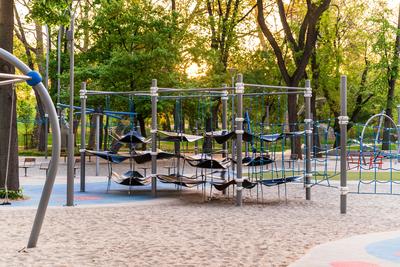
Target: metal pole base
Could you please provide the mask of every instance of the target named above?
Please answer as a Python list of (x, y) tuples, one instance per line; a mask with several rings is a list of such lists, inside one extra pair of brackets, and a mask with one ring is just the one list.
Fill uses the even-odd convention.
[(156, 198), (157, 196), (157, 179), (156, 177), (152, 177), (152, 197)]
[(342, 214), (346, 214), (347, 212), (347, 195), (341, 195), (340, 198), (340, 213)]
[(242, 190), (237, 190), (236, 193), (236, 206), (242, 206), (243, 203), (242, 198)]

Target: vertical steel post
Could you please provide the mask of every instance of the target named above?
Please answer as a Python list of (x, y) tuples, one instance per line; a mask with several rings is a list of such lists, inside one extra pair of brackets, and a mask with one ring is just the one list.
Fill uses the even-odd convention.
[[(96, 116), (95, 135), (96, 151), (99, 151), (100, 149), (100, 115), (99, 113), (95, 113), (97, 114), (93, 114)], [(96, 156), (95, 165), (96, 163), (95, 175), (98, 176), (99, 176), (99, 171), (100, 167), (99, 162), (99, 157)]]
[[(45, 70), (46, 68), (45, 75), (45, 84), (44, 84), (47, 90), (49, 91), (48, 80), (49, 82), (49, 63), (50, 43), (50, 36), (49, 29), (48, 25), (45, 25), (47, 36), (47, 40), (46, 38), (47, 44), (46, 51), (46, 55)], [(49, 125), (48, 115), (46, 111), (45, 118), (45, 159), (49, 158), (48, 157), (48, 129)]]
[(398, 105), (396, 106), (398, 115), (397, 121), (397, 124), (400, 125), (400, 105)]
[(340, 127), (340, 154), (341, 158), (340, 163), (340, 213), (342, 214), (346, 214), (347, 206), (347, 195), (348, 191), (347, 182), (347, 146), (347, 125), (349, 121), (349, 117), (347, 115), (347, 77), (342, 74), (340, 82), (340, 94), (341, 110), (340, 115), (338, 119)]
[(81, 192), (85, 192), (85, 162), (86, 156), (85, 158), (86, 140), (86, 98), (87, 100), (86, 91), (86, 82), (82, 82), (81, 87), (80, 93), (81, 107), (81, 143), (80, 156), (81, 160), (80, 173), (80, 190)]
[(152, 196), (155, 197), (157, 196), (157, 176), (156, 178), (157, 172), (157, 105), (158, 93), (157, 80), (153, 78), (150, 90), (151, 95), (152, 113), (152, 123), (151, 127), (152, 145), (151, 158), (152, 160), (151, 165), (152, 187)]
[(45, 159), (49, 158), (48, 157), (48, 140), (49, 124), (49, 118), (48, 118), (49, 116), (46, 112), (44, 118), (45, 119), (44, 124), (45, 122)]
[(236, 185), (237, 183), (236, 192), (237, 192), (236, 197), (236, 206), (242, 206), (242, 192), (243, 188), (242, 185), (243, 181), (242, 174), (242, 140), (244, 131), (243, 130), (243, 95), (244, 91), (243, 78), (242, 74), (238, 74), (237, 79), (236, 87), (235, 89), (237, 97), (237, 116), (235, 120), (236, 124), (236, 149), (237, 155), (236, 159), (237, 165), (237, 172)]
[(311, 102), (312, 92), (310, 80), (306, 80), (305, 91), (304, 95), (305, 103), (305, 130), (306, 134), (305, 157), (306, 165), (305, 176), (306, 198), (306, 200), (311, 200), (311, 180), (312, 176), (311, 167), (311, 161), (312, 139), (312, 129), (311, 106)]
[(47, 90), (49, 90), (48, 84), (49, 78), (49, 63), (50, 45), (50, 36), (49, 29), (48, 25), (45, 25), (46, 32), (47, 36), (46, 42), (47, 44), (46, 49), (46, 53), (45, 70), (45, 77), (44, 84)]
[[(180, 100), (176, 99), (175, 104), (175, 109), (174, 124), (175, 132), (179, 134), (179, 136), (182, 132), (181, 125), (182, 127), (180, 114), (181, 104)], [(180, 174), (180, 148), (181, 142), (179, 141), (174, 141), (174, 151), (175, 155), (177, 155), (176, 171), (175, 176), (176, 174), (178, 178)]]
[[(397, 121), (397, 127), (396, 131), (398, 135), (398, 136), (397, 140), (398, 139), (397, 143), (398, 149), (398, 154), (399, 156), (400, 154), (400, 133), (399, 135), (400, 131), (400, 105), (395, 106), (397, 107), (397, 112), (398, 116)], [(398, 161), (400, 161), (400, 159), (398, 155)]]
[(74, 102), (74, 14), (72, 13), (71, 15), (70, 28), (67, 35), (70, 51), (70, 98), (69, 117), (69, 121), (68, 144), (68, 150), (67, 173), (67, 201), (66, 206), (74, 206), (74, 169), (73, 171), (74, 165), (74, 141), (73, 120), (73, 116), (74, 112), (73, 108)]
[[(194, 148), (195, 154), (198, 154), (199, 150), (198, 142), (197, 139), (194, 143)], [(196, 117), (195, 127), (194, 129), (195, 135), (198, 135), (198, 121)]]
[[(235, 122), (235, 98), (233, 92), (232, 94), (231, 113), (231, 131), (234, 132), (236, 127)], [(236, 159), (235, 140), (232, 139), (231, 144), (231, 148), (232, 160), (235, 161)], [(232, 82), (231, 86), (234, 87), (235, 87), (235, 78), (232, 74)], [(235, 170), (235, 164), (232, 164), (232, 171), (234, 174)]]
[[(269, 134), (270, 130), (270, 107), (268, 103), (266, 106), (266, 128), (265, 126), (266, 131), (265, 134)], [(265, 142), (265, 150), (269, 155), (269, 147), (268, 142)], [(267, 164), (267, 168), (268, 170), (268, 166)], [(264, 127), (263, 128), (264, 130)]]
[[(226, 133), (227, 133), (227, 108), (228, 102), (227, 104), (228, 98), (228, 93), (227, 91), (223, 91), (221, 99), (222, 105), (222, 131)], [(222, 149), (223, 149), (223, 156), (225, 159), (228, 155), (227, 146), (227, 142), (224, 142), (223, 145)], [(226, 83), (222, 86), (226, 87)]]
[(63, 26), (60, 26), (58, 33), (57, 46), (57, 113), (59, 117), (61, 115), (61, 111), (59, 107), (58, 106), (60, 103), (60, 99), (61, 83), (60, 79), (61, 71), (61, 44), (63, 32)]

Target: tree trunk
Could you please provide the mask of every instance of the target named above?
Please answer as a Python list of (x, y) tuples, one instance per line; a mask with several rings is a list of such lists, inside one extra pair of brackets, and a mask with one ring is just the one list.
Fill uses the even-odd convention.
[[(140, 132), (143, 137), (144, 137), (148, 136), (146, 134), (145, 121), (143, 115), (139, 113), (137, 117), (137, 119), (139, 123)], [(146, 144), (143, 144), (142, 146), (143, 150), (146, 150)]]
[[(89, 49), (90, 41), (90, 29), (86, 24), (86, 27), (83, 27), (83, 52), (85, 52)], [(87, 1), (83, 1), (82, 5), (83, 4), (84, 5), (83, 10), (84, 15), (86, 20), (88, 21), (90, 18), (89, 12), (90, 8), (90, 3)]]
[(73, 127), (74, 139), (74, 145), (76, 148), (77, 144), (77, 136), (78, 136), (77, 134), (79, 125), (81, 120), (76, 118), (75, 117), (73, 121), (73, 125), (74, 129)]
[[(203, 148), (203, 153), (208, 153), (206, 154), (212, 153), (212, 139), (210, 136), (206, 136), (204, 139)], [(205, 121), (205, 128), (206, 132), (214, 131), (213, 130), (212, 125), (213, 125), (212, 121), (210, 117), (207, 117)]]
[[(258, 7), (257, 19), (261, 30), (271, 46), (277, 59), (277, 63), (282, 77), (287, 85), (296, 87), (304, 77), (305, 71), (317, 40), (317, 24), (321, 16), (329, 7), (331, 0), (321, 0), (319, 6), (307, 0), (307, 12), (300, 26), (297, 41), (288, 21), (284, 2), (281, 0), (277, 0), (277, 4), (282, 25), (285, 39), (293, 53), (292, 62), (296, 66), (292, 73), (289, 72), (288, 63), (289, 59), (283, 54), (282, 47), (275, 38), (266, 22), (264, 15), (264, 7), (263, 0), (257, 0), (257, 9)], [(288, 111), (290, 127), (290, 131), (298, 131), (297, 121), (297, 97), (294, 95), (288, 95)], [(302, 157), (300, 139), (295, 137), (291, 149), (293, 153)]]
[(174, 12), (176, 12), (176, 1), (175, 0), (171, 0), (171, 10)]
[(103, 132), (104, 132), (103, 135), (104, 136), (103, 141), (103, 148), (101, 149), (106, 150), (108, 150), (109, 134), (109, 116), (106, 115), (106, 122)]
[(169, 116), (170, 115), (166, 113), (165, 115), (166, 121), (166, 129), (164, 130), (168, 131), (171, 131), (171, 121)]
[[(46, 112), (36, 92), (35, 93), (37, 101), (37, 109), (35, 121), (36, 121), (35, 127), (33, 131), (33, 138), (35, 143), (39, 151), (44, 152), (45, 150), (46, 142), (45, 137), (46, 139), (45, 114)], [(37, 43), (36, 52), (36, 61), (39, 71), (39, 73), (44, 74), (45, 70), (43, 66), (44, 50), (43, 35), (42, 26), (36, 22), (35, 26)]]
[[(392, 82), (389, 81), (389, 86), (387, 96), (385, 114), (390, 117), (393, 118), (393, 114), (394, 96), (395, 82), (396, 81)], [(384, 128), (383, 133), (382, 150), (389, 150), (390, 148), (390, 133), (391, 131), (386, 129), (393, 128), (394, 126), (390, 120), (386, 118), (384, 118)]]
[[(32, 147), (37, 147), (41, 152), (45, 151), (45, 131), (44, 116), (45, 112), (37, 92), (34, 88), (34, 91), (37, 103), (35, 120), (36, 122), (34, 126), (32, 140)], [(29, 44), (26, 38), (25, 32), (17, 10), (14, 3), (14, 8), (15, 16), (18, 28), (16, 31), (17, 36), (22, 43), (24, 47), (28, 65), (31, 69), (35, 69), (34, 62), (31, 51), (33, 48)], [(43, 41), (41, 28), (36, 24), (36, 34), (39, 35), (38, 40), (38, 48), (42, 47), (42, 48), (37, 50), (39, 53), (35, 56), (39, 59), (39, 54), (41, 51), (41, 57), (43, 58)], [(38, 64), (40, 73), (44, 73), (43, 72), (42, 64)]]
[(212, 108), (212, 116), (213, 120), (212, 125), (213, 125), (213, 129), (218, 129), (218, 115), (220, 108), (222, 104), (221, 98), (218, 98), (217, 101), (216, 105)]
[[(290, 132), (295, 132), (299, 130), (298, 124), (297, 105), (297, 95), (288, 95), (288, 110), (289, 124), (289, 128)], [(291, 153), (293, 154), (297, 154), (300, 160), (301, 158), (302, 160), (301, 141), (300, 137), (296, 137), (296, 136), (291, 138)], [(290, 86), (297, 87), (299, 83), (295, 81), (294, 82), (289, 84), (288, 86)]]
[[(316, 101), (316, 97), (319, 86), (319, 82), (320, 74), (319, 64), (317, 60), (316, 47), (315, 45), (311, 58), (312, 80), (312, 85), (313, 91), (311, 101), (311, 111), (313, 118), (312, 116), (313, 121), (319, 120), (318, 119), (317, 109), (316, 106), (317, 106)], [(322, 154), (318, 153), (321, 147), (319, 132), (319, 128), (318, 127), (317, 128), (315, 122), (313, 125), (313, 157), (316, 157), (324, 155)], [(327, 149), (326, 147), (322, 149)]]
[[(96, 114), (101, 114), (104, 112), (103, 111), (102, 107), (97, 107), (94, 112), (95, 113), (91, 116), (90, 123), (90, 127), (88, 145), (88, 149), (93, 150), (97, 149), (96, 148), (96, 122), (97, 118), (95, 118), (99, 115), (93, 115)], [(103, 126), (103, 115), (100, 115), (100, 123), (99, 127), (100, 131), (99, 142), (99, 147), (101, 148), (102, 141), (103, 137), (103, 130), (102, 132)]]
[[(392, 61), (391, 66), (389, 66), (387, 71), (388, 73), (388, 89), (386, 105), (386, 115), (392, 118), (392, 112), (394, 104), (394, 95), (396, 83), (398, 75), (400, 50), (400, 6), (399, 4), (398, 22), (397, 26), (396, 39), (394, 47), (394, 52)], [(382, 150), (390, 150), (390, 131), (384, 129), (383, 137)], [(391, 121), (385, 118), (384, 123), (384, 127), (385, 129), (393, 127)]]
[[(18, 148), (18, 138), (16, 116), (16, 96), (12, 85), (7, 85), (3, 86), (0, 86), (0, 137), (2, 141), (0, 144), (0, 187), (5, 188), (6, 171), (8, 168), (8, 181), (7, 185), (9, 190), (18, 190), (19, 188)], [(14, 27), (13, 4), (14, 0), (2, 0), (0, 3), (0, 46), (10, 52), (13, 52), (13, 31)], [(0, 59), (0, 72), (7, 73), (15, 73), (14, 67)], [(10, 122), (10, 116), (12, 114), (14, 118)], [(10, 155), (7, 167), (8, 151)], [(11, 137), (11, 142), (9, 147), (8, 141)], [(11, 130), (10, 127), (10, 123), (11, 122)]]

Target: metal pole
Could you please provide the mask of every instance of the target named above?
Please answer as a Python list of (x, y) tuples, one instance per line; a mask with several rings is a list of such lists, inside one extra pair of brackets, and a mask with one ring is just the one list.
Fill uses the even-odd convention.
[(86, 140), (86, 98), (87, 100), (86, 91), (86, 82), (82, 82), (81, 87), (80, 95), (81, 103), (81, 143), (80, 156), (81, 160), (80, 173), (80, 190), (81, 192), (85, 192), (85, 162), (86, 156), (85, 158)]
[(237, 155), (236, 159), (237, 165), (236, 192), (237, 192), (236, 197), (236, 206), (242, 206), (242, 188), (243, 190), (242, 183), (243, 182), (242, 175), (242, 139), (244, 131), (243, 130), (243, 95), (244, 91), (243, 78), (242, 74), (238, 74), (237, 78), (236, 89), (235, 89), (237, 97), (237, 116), (235, 120), (236, 122), (236, 147)]
[[(270, 107), (268, 103), (266, 106), (266, 134), (269, 134), (270, 126)], [(267, 153), (268, 155), (269, 153), (269, 147), (268, 142), (265, 142), (265, 149)], [(268, 164), (267, 167), (268, 169)]]
[[(221, 96), (222, 108), (222, 131), (226, 133), (227, 133), (227, 108), (228, 102), (227, 104), (228, 98), (228, 92), (226, 91), (224, 91), (222, 97)], [(227, 148), (227, 144), (225, 141), (223, 144), (223, 157), (226, 158), (228, 154)], [(224, 86), (226, 87), (226, 83)]]
[(70, 27), (67, 36), (70, 47), (70, 98), (69, 117), (69, 121), (68, 144), (68, 151), (67, 172), (67, 201), (66, 206), (73, 206), (74, 204), (74, 144), (73, 116), (74, 109), (73, 111), (74, 101), (74, 15), (72, 12), (71, 16)]
[(397, 124), (400, 125), (400, 105), (398, 105), (396, 106), (398, 115), (397, 121)]
[(49, 158), (48, 157), (48, 135), (49, 123), (48, 116), (49, 116), (46, 112), (44, 116), (45, 122), (44, 120), (45, 126), (45, 159)]
[[(181, 120), (180, 116), (180, 112), (181, 104), (180, 100), (176, 99), (175, 104), (175, 109), (174, 124), (175, 132), (180, 134), (182, 133), (181, 126), (182, 125), (180, 120)], [(176, 176), (179, 177), (180, 171), (180, 148), (181, 142), (179, 141), (175, 141), (174, 144), (174, 152), (176, 156), (177, 154), (176, 172)]]
[[(399, 134), (400, 126), (400, 105), (397, 105), (397, 112), (398, 116), (397, 121), (397, 131)], [(400, 155), (400, 136), (398, 133), (398, 155)], [(398, 156), (398, 161), (400, 161), (400, 159)]]
[(60, 26), (58, 33), (57, 45), (57, 113), (59, 117), (60, 115), (61, 110), (62, 109), (58, 108), (58, 104), (60, 103), (60, 99), (61, 83), (60, 79), (61, 71), (61, 44), (63, 33), (63, 26)]
[(157, 196), (157, 176), (156, 178), (157, 172), (157, 101), (158, 95), (157, 80), (153, 78), (150, 90), (151, 95), (152, 113), (152, 128), (151, 126), (152, 143), (151, 159), (152, 159), (151, 165), (152, 187), (152, 196), (155, 197)]
[(47, 35), (47, 45), (46, 52), (45, 73), (45, 79), (44, 84), (47, 90), (49, 90), (48, 84), (49, 76), (49, 62), (50, 44), (50, 36), (49, 29), (48, 25), (45, 25), (45, 27)]
[[(93, 114), (96, 116), (95, 137), (96, 147), (96, 151), (99, 151), (100, 149), (100, 114), (96, 113), (98, 114)], [(95, 160), (96, 166), (95, 175), (98, 176), (99, 176), (99, 167), (100, 169), (99, 162), (99, 157), (96, 156), (96, 162)]]
[(347, 195), (348, 191), (347, 182), (347, 153), (346, 149), (347, 143), (347, 125), (349, 121), (349, 117), (347, 115), (347, 77), (344, 75), (341, 76), (340, 87), (341, 111), (338, 119), (340, 127), (340, 150), (341, 154), (340, 169), (341, 169), (340, 176), (340, 214), (346, 214), (347, 204)]
[[(236, 98), (232, 97), (231, 110), (231, 123), (232, 131), (235, 131), (235, 99)], [(231, 144), (231, 148), (232, 160), (235, 161), (236, 155), (235, 146), (235, 142), (232, 138)], [(232, 82), (231, 86), (234, 87), (235, 85), (235, 78), (232, 74)], [(235, 170), (235, 164), (232, 164), (232, 171), (234, 174)]]
[[(195, 135), (198, 135), (198, 120), (196, 117), (195, 127), (194, 129)], [(199, 149), (198, 145), (198, 141), (196, 140), (194, 143), (195, 148), (194, 146), (195, 155), (196, 154), (198, 154), (198, 147)]]
[(312, 127), (311, 127), (313, 120), (312, 122), (311, 113), (311, 101), (312, 93), (311, 84), (310, 80), (306, 80), (306, 84), (305, 85), (306, 89), (304, 94), (305, 104), (305, 130), (306, 134), (305, 159), (306, 163), (305, 178), (306, 196), (306, 200), (311, 200), (311, 180), (312, 176), (311, 167), (311, 161), (312, 139)]
[[(49, 200), (54, 183), (58, 168), (61, 146), (60, 147), (61, 141), (59, 124), (55, 108), (51, 98), (43, 83), (40, 82), (34, 86), (41, 100), (41, 101), (49, 115), (50, 123), (52, 127), (52, 153), (51, 160), (40, 200), (34, 221), (28, 243), (26, 248), (34, 248), (36, 246), (41, 229), (43, 223)], [(13, 55), (0, 47), (0, 58), (8, 62), (13, 65), (25, 75), (32, 71), (29, 67)]]
[[(250, 131), (248, 131), (250, 127), (249, 128), (250, 122), (248, 120), (249, 116), (248, 118), (248, 109), (246, 109), (246, 111), (245, 115), (246, 119), (244, 121), (244, 131), (248, 133)], [(247, 142), (245, 142), (245, 157), (248, 157), (249, 153), (249, 143)]]

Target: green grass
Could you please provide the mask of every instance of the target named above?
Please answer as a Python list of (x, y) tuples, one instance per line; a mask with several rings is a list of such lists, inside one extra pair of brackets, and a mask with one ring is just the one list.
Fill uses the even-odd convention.
[[(396, 181), (400, 181), (400, 175), (396, 172), (392, 172), (392, 174), (390, 172), (384, 171), (379, 171), (379, 169), (376, 173), (373, 171), (365, 171), (363, 170), (361, 174), (362, 180), (374, 180), (376, 174), (376, 179), (381, 181), (390, 180), (392, 175), (392, 179)], [(347, 179), (350, 180), (355, 181), (359, 180), (360, 174), (358, 171), (348, 171), (347, 174)], [(340, 180), (340, 175), (338, 172), (337, 175), (336, 175), (329, 179), (336, 180)], [(329, 177), (330, 176), (334, 175), (334, 172), (330, 171), (328, 171), (327, 173)], [(318, 176), (316, 177), (320, 178), (323, 176)]]
[[(286, 177), (301, 175), (301, 173), (290, 171), (274, 171), (274, 173), (264, 170), (263, 177), (264, 179), (268, 179)], [(376, 171), (376, 179), (382, 181), (386, 181), (390, 180), (391, 176), (390, 172)], [(371, 171), (362, 171), (362, 180), (366, 181), (375, 179), (375, 172)], [(359, 181), (359, 172), (355, 171), (347, 171), (347, 179), (350, 181)], [(340, 181), (340, 172), (333, 176), (335, 173), (329, 170), (326, 175), (331, 176), (329, 180)], [(395, 181), (400, 181), (400, 173), (394, 172), (392, 174), (392, 179)], [(317, 178), (317, 180), (323, 179), (323, 175), (316, 175), (311, 179)], [(251, 173), (245, 172), (243, 174), (244, 177), (249, 177)], [(245, 168), (244, 171), (247, 171)]]

